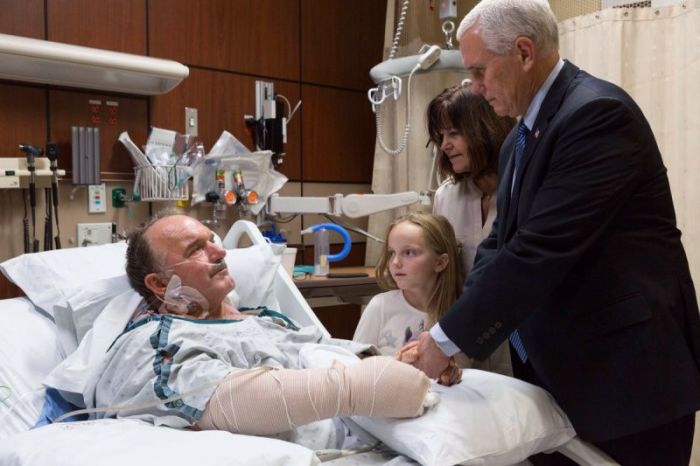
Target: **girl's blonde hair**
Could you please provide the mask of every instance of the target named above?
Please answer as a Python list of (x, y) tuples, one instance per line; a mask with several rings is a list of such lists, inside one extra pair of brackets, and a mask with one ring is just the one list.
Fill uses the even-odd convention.
[(405, 222), (409, 222), (421, 228), (426, 245), (437, 255), (447, 254), (448, 264), (438, 275), (435, 288), (428, 301), (428, 309), (423, 310), (428, 314), (428, 325), (434, 324), (446, 312), (449, 307), (461, 294), (464, 280), (464, 270), (461, 258), (461, 246), (457, 241), (453, 227), (444, 216), (427, 213), (418, 212), (408, 214), (395, 220), (388, 228), (383, 249), (375, 270), (376, 279), (380, 287), (385, 290), (399, 289), (389, 270), (389, 262), (388, 239), (391, 232), (396, 225)]

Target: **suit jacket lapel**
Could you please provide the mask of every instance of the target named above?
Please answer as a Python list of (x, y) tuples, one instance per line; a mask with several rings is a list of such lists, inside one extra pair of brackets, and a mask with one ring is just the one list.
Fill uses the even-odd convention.
[[(508, 238), (516, 231), (517, 208), (520, 195), (520, 189), (530, 161), (552, 118), (560, 108), (567, 91), (579, 68), (565, 60), (564, 66), (547, 93), (543, 101), (534, 124), (528, 136), (517, 178), (512, 186), (505, 225), (505, 233)], [(514, 154), (514, 144), (512, 145), (509, 165), (513, 165)], [(508, 183), (512, 182), (512, 170)]]
[(506, 226), (508, 221), (511, 199), (511, 185), (514, 167), (514, 159), (513, 155), (515, 136), (515, 127), (506, 138), (501, 148), (499, 167), (500, 167), (500, 180), (497, 195), (497, 215), (499, 219), (498, 224), (498, 246), (502, 245), (506, 235)]

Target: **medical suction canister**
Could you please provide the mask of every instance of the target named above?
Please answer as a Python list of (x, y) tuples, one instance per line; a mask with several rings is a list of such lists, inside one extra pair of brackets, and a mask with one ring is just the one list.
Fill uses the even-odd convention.
[[(321, 223), (312, 226), (300, 232), (301, 234), (314, 233), (314, 275), (319, 276), (326, 276), (329, 272), (329, 263), (339, 261), (345, 258), (349, 254), (351, 247), (351, 240), (347, 230), (339, 225), (332, 223)], [(331, 255), (330, 250), (328, 234), (329, 230), (335, 231), (341, 235), (344, 242), (343, 247), (339, 253)]]

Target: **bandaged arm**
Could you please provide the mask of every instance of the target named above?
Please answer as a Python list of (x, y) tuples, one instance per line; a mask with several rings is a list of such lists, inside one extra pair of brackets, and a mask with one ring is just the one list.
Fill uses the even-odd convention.
[(330, 369), (279, 369), (263, 368), (234, 370), (218, 385), (197, 426), (207, 430), (224, 430), (239, 434), (268, 435), (288, 431), (297, 426), (332, 417), (353, 415), (406, 418), (422, 414), (430, 382), (422, 372), (409, 365), (397, 361), (389, 357), (376, 356), (365, 359), (349, 366), (336, 362)]

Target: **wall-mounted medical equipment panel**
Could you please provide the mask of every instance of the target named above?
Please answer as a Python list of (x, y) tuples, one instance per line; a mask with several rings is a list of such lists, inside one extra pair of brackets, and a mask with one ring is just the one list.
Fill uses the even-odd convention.
[[(29, 187), (31, 173), (26, 158), (16, 158), (0, 157), (0, 189), (12, 188), (25, 189)], [(35, 169), (34, 171), (37, 188), (51, 187), (52, 173), (50, 166), (50, 160), (46, 157), (37, 157), (34, 159)], [(60, 177), (65, 176), (66, 172), (62, 169), (57, 169), (56, 174)]]

